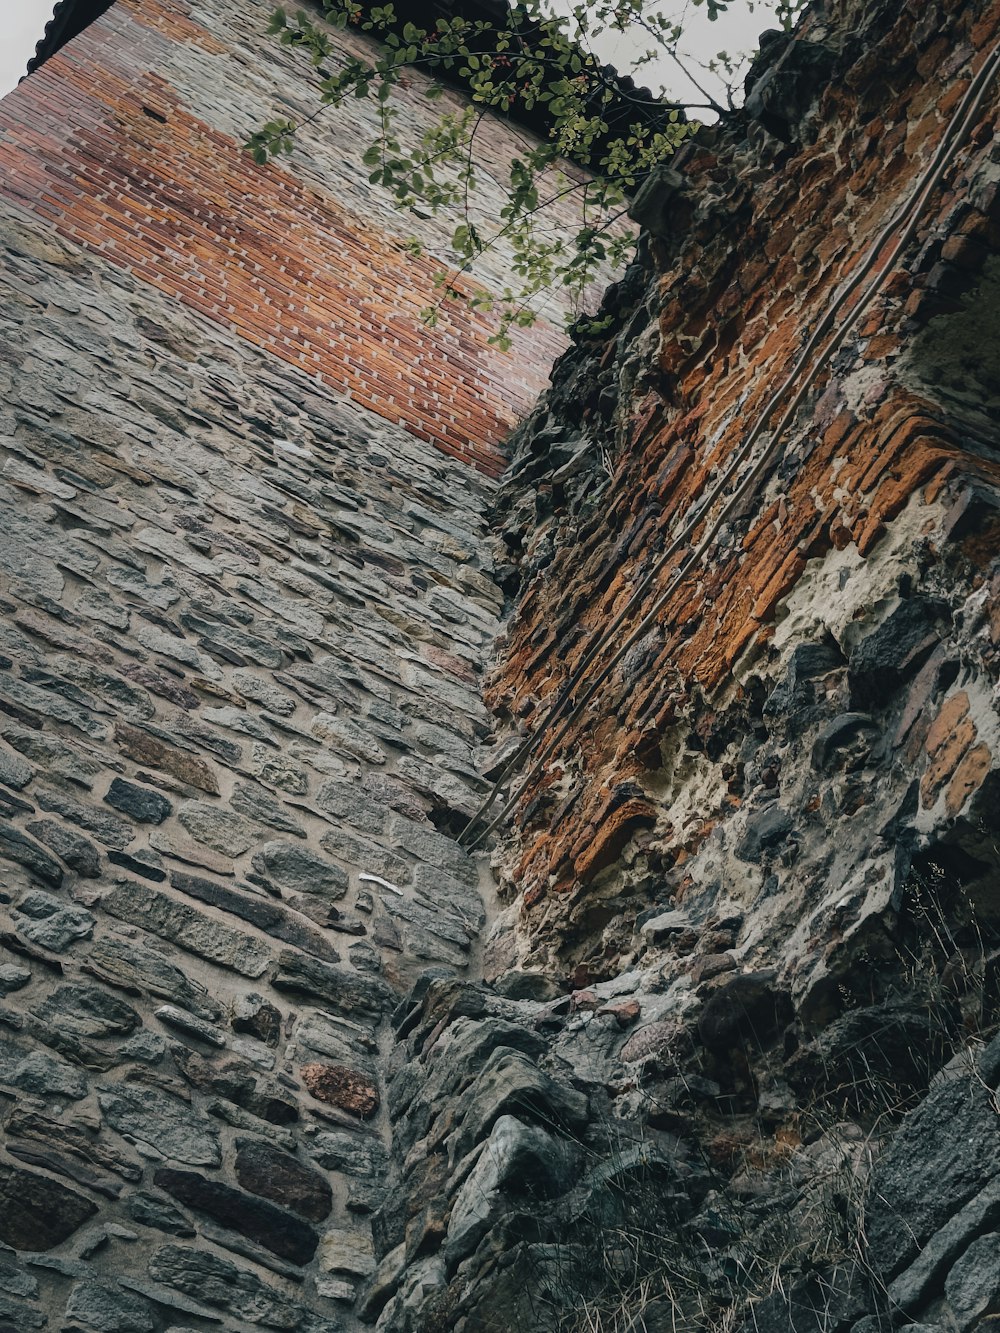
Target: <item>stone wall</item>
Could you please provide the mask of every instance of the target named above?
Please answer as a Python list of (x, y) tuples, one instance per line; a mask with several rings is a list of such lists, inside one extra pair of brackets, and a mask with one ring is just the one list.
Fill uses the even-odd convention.
[[(542, 738), (520, 775), (501, 860), (510, 910), (494, 941), (493, 976), (517, 958), (597, 981), (615, 975), (643, 945), (634, 918), (653, 902), (748, 917), (738, 958), (783, 965), (800, 997), (822, 983), (825, 941), (866, 930), (907, 876), (909, 851), (969, 839), (991, 799), (1000, 738), (993, 699), (998, 667), (991, 614), (997, 471), (995, 274), (1000, 182), (994, 129), (1000, 87), (995, 77), (898, 256), (888, 252), (910, 217), (904, 210), (952, 124), (961, 98), (997, 43), (997, 6), (940, 4), (921, 22), (909, 8), (812, 12), (791, 44), (773, 43), (759, 60), (746, 110), (693, 143), (676, 165), (680, 175), (639, 204), (651, 233), (638, 263), (605, 299), (613, 329), (562, 358), (551, 390), (519, 432), (499, 502), (499, 574), (512, 606), (487, 699), (514, 735)], [(795, 361), (868, 257), (876, 289), (843, 344), (823, 353), (858, 298), (849, 300), (800, 370)], [(547, 723), (567, 681), (575, 705), (571, 725)], [(806, 395), (772, 443), (777, 422), (800, 387)]]
[[(311, 130), (292, 165), (254, 170), (237, 153), (242, 134), (302, 88), (290, 53), (260, 44), (253, 6), (124, 0), (3, 104), (3, 471), (0, 477), (0, 853), (2, 860), (0, 1099), (0, 1327), (147, 1333), (377, 1327), (385, 1333), (613, 1330), (868, 1333), (914, 1321), (968, 1333), (997, 1312), (1000, 906), (995, 828), (997, 719), (996, 278), (1000, 199), (994, 77), (897, 256), (880, 234), (920, 181), (1000, 32), (996, 3), (813, 7), (794, 39), (769, 41), (755, 68), (746, 110), (700, 136), (635, 204), (646, 230), (636, 263), (604, 299), (611, 332), (575, 343), (513, 441), (512, 465), (496, 490), (497, 433), (517, 404), (484, 354), (485, 327), (424, 335), (433, 373), (388, 346), (402, 297), (430, 273), (395, 265), (403, 230), (347, 165), (330, 194), (332, 141)], [(879, 284), (843, 345), (808, 359), (808, 390), (768, 449), (802, 347), (871, 250)], [(562, 685), (604, 634), (622, 658), (592, 695), (574, 682), (572, 724), (552, 754), (503, 774), (516, 740), (541, 731)], [(501, 796), (495, 883), (466, 830), (498, 773), (515, 800)], [(318, 291), (319, 349), (298, 347), (288, 321)], [(401, 393), (461, 404), (423, 426), (396, 409)], [(775, 393), (783, 396), (753, 459), (739, 453)], [(361, 328), (367, 389), (336, 340)], [(326, 238), (353, 254), (364, 230), (349, 287)]]
[[(5, 1127), (0, 1196), (0, 1327), (117, 1330), (292, 1328), (318, 1333), (352, 1327), (355, 1287), (375, 1266), (370, 1218), (385, 1196), (389, 1138), (383, 1093), (384, 1017), (428, 965), (463, 972), (473, 959), (491, 881), (450, 836), (482, 797), (475, 755), (489, 724), (478, 684), (500, 606), (484, 538), (503, 430), (532, 398), (559, 335), (543, 325), (508, 359), (486, 346), (490, 322), (459, 307), (432, 334), (416, 318), (447, 255), (446, 229), (433, 220), (397, 216), (370, 188), (355, 155), (373, 113), (359, 104), (304, 133), (295, 159), (256, 169), (239, 147), (244, 135), (277, 110), (310, 103), (315, 75), (263, 33), (270, 6), (123, 0), (0, 104), (0, 382), (0, 902), (0, 1112)], [(483, 150), (498, 169), (523, 133), (487, 125)], [(436, 112), (412, 85), (409, 134)], [(416, 260), (403, 244), (416, 231), (429, 252)]]
[(345, 1328), (340, 1311), (373, 1264), (369, 1216), (382, 1197), (386, 1144), (380, 1068), (380, 1020), (423, 966), (467, 967), (483, 912), (477, 865), (440, 831), (480, 798), (473, 755), (487, 724), (476, 676), (494, 632), (498, 598), (482, 555), (487, 479), (203, 320), (7, 208), (3, 217), (2, 376), (0, 774), (3, 992), (0, 1088), (5, 1126), (0, 1239), (19, 1254), (0, 1270), (0, 1328), (95, 1328)]

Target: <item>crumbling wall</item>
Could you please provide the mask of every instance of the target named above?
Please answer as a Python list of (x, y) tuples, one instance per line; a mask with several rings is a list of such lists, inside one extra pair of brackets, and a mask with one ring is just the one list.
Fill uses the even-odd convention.
[(557, 364), (550, 389), (517, 433), (496, 506), (497, 577), (508, 599), (499, 655), (486, 694), (502, 725), (488, 768), (500, 794), (463, 840), (473, 845), (495, 820), (501, 907), (484, 944), (485, 987), (428, 979), (396, 1017), (398, 1040), (388, 1098), (397, 1119), (398, 1182), (374, 1223), (380, 1263), (362, 1308), (383, 1329), (838, 1330), (868, 1333), (905, 1323), (970, 1330), (997, 1313), (998, 1027), (997, 681), (1000, 664), (995, 270), (1000, 231), (996, 4), (813, 7), (793, 38), (768, 40), (752, 73), (746, 109), (700, 135), (635, 203), (646, 230), (636, 263), (604, 299), (605, 332), (578, 340)]
[[(487, 697), (515, 735), (540, 738), (510, 780), (518, 797), (507, 818), (501, 869), (512, 905), (492, 944), (491, 976), (518, 960), (556, 965), (581, 983), (615, 974), (643, 947), (634, 918), (653, 902), (682, 906), (700, 920), (719, 910), (746, 917), (739, 958), (781, 965), (801, 998), (822, 987), (834, 918), (837, 938), (868, 929), (905, 880), (912, 852), (974, 828), (990, 801), (997, 751), (995, 631), (990, 627), (997, 433), (991, 372), (997, 337), (993, 292), (998, 213), (994, 77), (921, 208), (912, 205), (940, 146), (950, 144), (963, 96), (995, 44), (995, 7), (939, 5), (919, 20), (910, 10), (815, 11), (781, 56), (762, 55), (745, 111), (692, 146), (658, 196), (640, 205), (653, 227), (643, 258), (606, 299), (615, 327), (561, 359), (549, 394), (519, 433), (499, 503), (501, 580), (511, 602), (502, 655)], [(877, 284), (844, 341), (825, 350), (871, 280)], [(797, 367), (802, 348), (829, 315), (828, 332)], [(889, 251), (913, 218), (915, 229), (898, 254)], [(789, 401), (805, 396), (774, 439)], [(550, 725), (564, 686), (573, 698)], [(852, 281), (861, 285), (839, 309), (836, 301)]]
[[(385, 1196), (389, 1138), (382, 1072), (386, 1016), (425, 966), (469, 967), (492, 885), (450, 836), (482, 797), (475, 752), (489, 724), (478, 681), (500, 610), (484, 528), (503, 432), (532, 397), (559, 335), (543, 325), (508, 359), (488, 347), (489, 321), (456, 304), (432, 333), (416, 317), (447, 257), (447, 230), (433, 220), (396, 216), (369, 186), (356, 154), (374, 112), (357, 104), (304, 132), (296, 158), (259, 169), (240, 148), (244, 135), (279, 110), (312, 110), (316, 72), (265, 35), (270, 5), (121, 0), (0, 104), (0, 447), (0, 1104), (5, 1148), (0, 1166), (0, 1328), (118, 1330), (294, 1328), (320, 1333), (352, 1327), (355, 1289), (375, 1266), (370, 1218)], [(484, 151), (498, 162), (523, 142), (523, 132), (484, 126)], [(408, 88), (407, 132), (416, 136), (441, 105), (424, 103), (418, 79)], [(404, 245), (415, 231), (428, 250), (418, 259)]]

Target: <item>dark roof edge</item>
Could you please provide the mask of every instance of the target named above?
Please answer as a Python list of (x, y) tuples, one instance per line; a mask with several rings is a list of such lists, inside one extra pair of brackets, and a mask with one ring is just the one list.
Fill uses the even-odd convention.
[[(59, 0), (33, 55), (27, 64), (26, 75), (33, 73), (70, 41), (111, 8), (115, 0)], [(468, 19), (484, 21), (496, 27), (505, 27), (511, 13), (518, 13), (517, 0), (429, 0), (395, 0), (400, 29), (407, 19), (427, 26), (440, 16), (451, 18), (459, 14)], [(684, 119), (683, 111), (639, 86), (628, 76), (621, 75), (610, 66), (603, 66), (602, 72), (616, 94), (614, 101), (601, 111), (609, 124), (608, 140), (623, 132), (634, 115), (636, 102), (645, 103), (647, 114), (666, 116), (675, 108)], [(498, 118), (513, 121), (544, 137), (549, 125), (548, 115), (541, 105), (532, 109), (516, 106), (505, 114), (495, 112)], [(461, 88), (465, 82), (455, 73), (444, 74), (444, 81)]]
[(46, 25), (43, 36), (36, 45), (35, 53), (27, 64), (26, 74), (31, 74), (110, 8), (115, 0), (58, 0), (51, 18)]

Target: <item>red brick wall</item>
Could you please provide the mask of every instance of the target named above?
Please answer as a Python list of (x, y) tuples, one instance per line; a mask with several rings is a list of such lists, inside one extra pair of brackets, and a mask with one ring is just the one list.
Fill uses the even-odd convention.
[[(211, 69), (235, 62), (227, 41), (226, 5), (168, 0), (119, 0), (108, 13), (0, 103), (0, 191), (50, 223), (61, 236), (95, 249), (110, 263), (138, 275), (157, 288), (395, 423), (492, 473), (501, 467), (500, 439), (537, 394), (563, 338), (546, 323), (520, 337), (513, 353), (505, 356), (488, 345), (491, 320), (451, 301), (434, 332), (421, 325), (418, 311), (438, 299), (434, 278), (443, 265), (433, 253), (414, 259), (402, 239), (418, 225), (405, 217), (394, 230), (377, 215), (359, 214), (357, 193), (339, 189), (338, 180), (360, 151), (356, 121), (328, 113), (319, 161), (314, 151), (306, 172), (299, 157), (255, 167), (231, 132), (221, 131), (178, 85), (199, 85), (200, 100), (211, 101)], [(255, 89), (288, 64), (290, 55), (263, 33), (270, 5), (262, 2), (242, 6), (233, 27), (245, 30), (239, 60), (252, 59), (245, 101), (227, 109), (251, 131), (270, 111)], [(436, 113), (414, 90), (406, 114), (417, 125)], [(516, 135), (493, 130), (491, 152), (515, 151)], [(309, 109), (308, 66), (301, 59), (293, 72)], [(450, 228), (443, 222), (437, 236), (440, 255)]]
[[(555, 555), (526, 580), (490, 698), (498, 712), (539, 728), (566, 679), (718, 478), (791, 368), (805, 339), (929, 162), (955, 106), (998, 40), (1000, 8), (995, 4), (940, 6), (946, 20), (937, 31), (917, 21), (917, 7), (908, 4), (877, 47), (862, 54), (823, 91), (806, 144), (789, 147), (737, 122), (684, 162), (691, 193), (675, 205), (676, 235), (652, 246), (662, 302), (658, 388), (630, 401), (620, 418), (619, 453), (605, 504), (555, 542)], [(775, 613), (813, 559), (852, 544), (867, 559), (911, 497), (930, 503), (944, 488), (977, 477), (1000, 483), (1000, 468), (932, 396), (899, 370), (910, 341), (934, 316), (961, 308), (961, 292), (1000, 236), (1000, 190), (991, 176), (1000, 90), (994, 81), (977, 122), (921, 218), (918, 234), (893, 267), (842, 358), (826, 365), (782, 445), (780, 473), (770, 466), (751, 488), (726, 539), (680, 581), (642, 647), (642, 670), (616, 669), (523, 797), (512, 818), (516, 850), (510, 876), (529, 906), (552, 894), (572, 904), (639, 828), (655, 823), (675, 858), (687, 855), (724, 811), (706, 809), (701, 830), (669, 830), (666, 812), (644, 794), (646, 775), (660, 764), (661, 745), (682, 736), (698, 699), (718, 702), (735, 688), (734, 667), (751, 650), (763, 651), (775, 628)], [(619, 643), (672, 581), (688, 543), (657, 575), (614, 642)], [(609, 345), (593, 347), (593, 366), (614, 365), (616, 329)], [(864, 397), (843, 390), (847, 372), (867, 376)], [(549, 903), (549, 921), (563, 921), (568, 908)], [(708, 727), (713, 704), (700, 710)]]

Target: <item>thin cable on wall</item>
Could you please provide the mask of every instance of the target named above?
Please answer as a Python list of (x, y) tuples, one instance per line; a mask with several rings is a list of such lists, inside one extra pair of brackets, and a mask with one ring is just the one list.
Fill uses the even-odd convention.
[[(659, 613), (771, 461), (779, 443), (803, 403), (824, 364), (837, 351), (873, 299), (899, 255), (912, 240), (924, 208), (979, 115), (989, 86), (1000, 69), (1000, 46), (983, 63), (951, 117), (937, 149), (909, 195), (871, 245), (862, 263), (838, 292), (819, 321), (793, 365), (724, 472), (695, 513), (639, 583), (620, 612), (587, 651), (544, 720), (505, 763), (486, 798), (457, 841), (473, 850), (496, 828), (538, 776), (562, 739), (582, 714), (592, 697), (628, 652), (656, 623)], [(514, 792), (509, 796), (498, 813), (474, 838), (470, 833), (491, 809), (510, 773), (534, 752), (568, 703), (593, 661), (602, 654), (657, 577), (681, 548), (686, 546), (724, 490), (748, 458), (774, 412), (794, 384), (841, 311), (874, 267), (881, 251), (905, 221), (885, 261), (799, 385), (766, 444), (696, 546), (689, 549), (666, 588), (587, 689)]]

